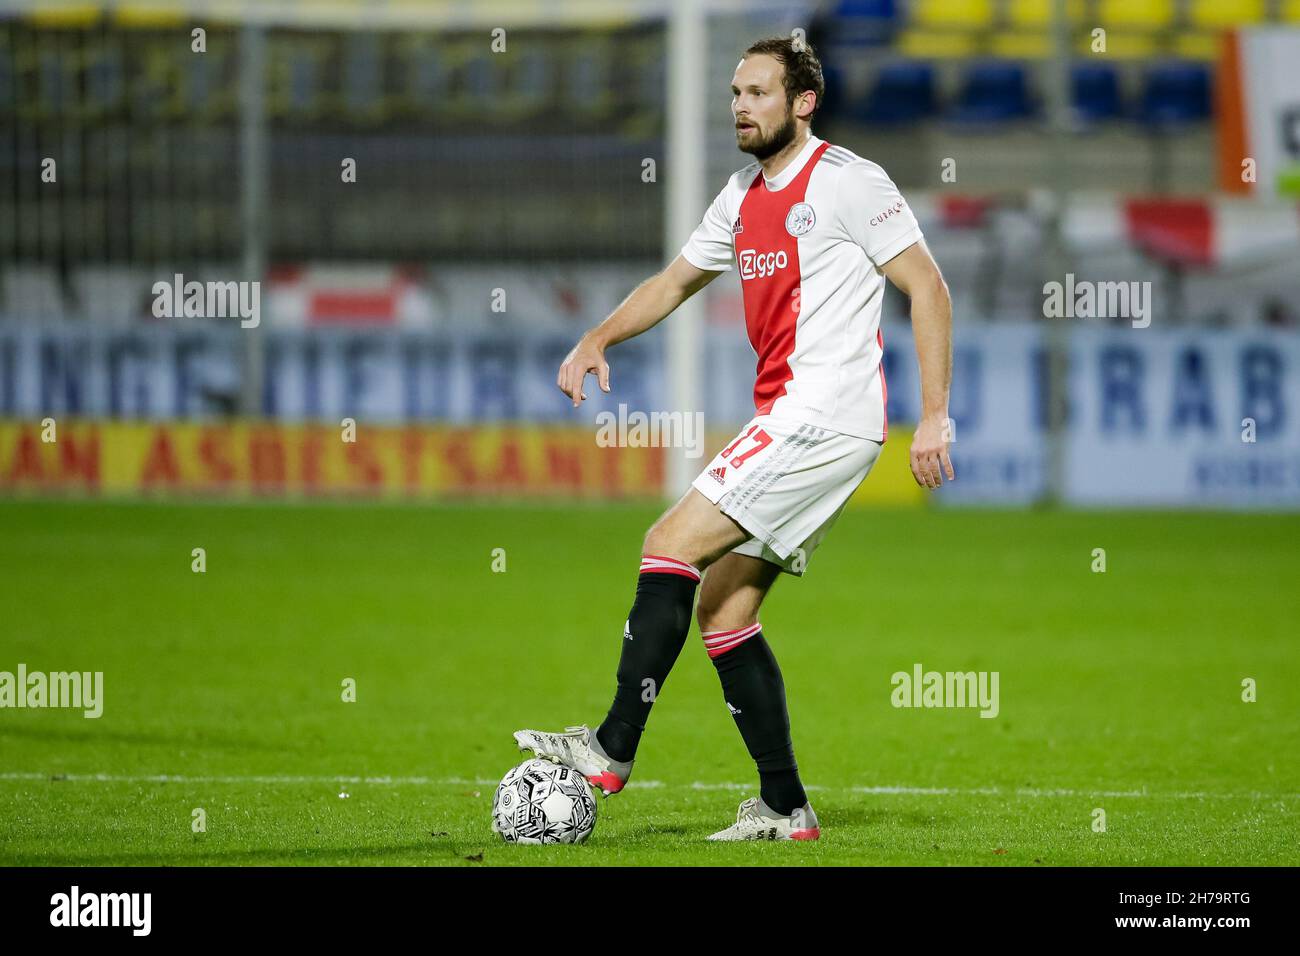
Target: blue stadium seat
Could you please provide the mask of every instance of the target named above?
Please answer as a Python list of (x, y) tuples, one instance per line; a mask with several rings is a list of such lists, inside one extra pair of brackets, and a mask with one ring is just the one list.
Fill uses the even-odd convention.
[(858, 17), (888, 20), (896, 19), (898, 15), (897, 4), (894, 0), (839, 0), (833, 12), (836, 17)]
[(839, 0), (830, 14), (837, 19), (852, 19), (860, 22), (873, 21), (885, 27), (892, 26), (899, 18), (897, 3), (893, 0)]
[(935, 98), (935, 72), (932, 64), (913, 61), (889, 63), (881, 68), (873, 87), (853, 117), (866, 123), (895, 125), (917, 121), (934, 115), (936, 111)]
[(973, 124), (997, 123), (1030, 117), (1037, 111), (1030, 97), (1026, 70), (1020, 63), (986, 62), (972, 65), (966, 74), (957, 102), (950, 112), (950, 118), (960, 123)]
[(1094, 63), (1074, 64), (1071, 77), (1071, 99), (1076, 118), (1086, 123), (1097, 123), (1122, 117), (1123, 112), (1118, 72), (1113, 65)]
[(825, 90), (822, 102), (819, 106), (819, 117), (823, 119), (831, 115), (838, 116), (844, 116), (847, 106), (845, 102), (846, 90), (843, 70), (837, 64), (824, 57), (823, 61), (823, 75)]
[(839, 0), (828, 15), (837, 44), (850, 46), (887, 44), (901, 25), (901, 19), (895, 0)]
[(1208, 67), (1198, 63), (1169, 62), (1150, 66), (1145, 75), (1138, 118), (1149, 125), (1160, 126), (1180, 125), (1205, 121), (1209, 118), (1211, 109), (1210, 78)]

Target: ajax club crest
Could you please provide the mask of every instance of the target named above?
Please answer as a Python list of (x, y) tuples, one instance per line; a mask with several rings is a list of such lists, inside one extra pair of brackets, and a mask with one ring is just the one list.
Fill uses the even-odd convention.
[(790, 236), (799, 237), (810, 231), (815, 224), (815, 215), (812, 206), (805, 202), (800, 202), (791, 207), (785, 221), (785, 227)]

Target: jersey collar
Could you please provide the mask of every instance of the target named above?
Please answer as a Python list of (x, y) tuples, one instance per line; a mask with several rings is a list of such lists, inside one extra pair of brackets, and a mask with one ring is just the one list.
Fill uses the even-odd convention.
[(814, 135), (810, 134), (807, 142), (801, 151), (787, 167), (780, 172), (777, 176), (769, 179), (763, 172), (764, 183), (769, 191), (779, 191), (789, 184), (800, 172), (806, 164), (811, 156), (823, 141)]

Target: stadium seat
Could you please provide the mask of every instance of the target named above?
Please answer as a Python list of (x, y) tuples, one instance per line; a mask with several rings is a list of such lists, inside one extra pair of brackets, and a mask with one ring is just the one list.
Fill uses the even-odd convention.
[(822, 60), (825, 91), (819, 117), (850, 120), (856, 120), (868, 95), (869, 82), (874, 80), (875, 70), (865, 61), (872, 58), (862, 57), (861, 47), (847, 49), (837, 44), (825, 46)]
[(339, 98), (346, 113), (360, 120), (380, 120), (384, 119), (385, 99), (383, 84), (383, 51), (375, 35), (357, 34), (349, 37), (344, 47), (342, 59), (338, 66), (341, 73)]
[(1268, 0), (1232, 0), (1228, 3), (1223, 0), (1190, 0), (1189, 19), (1192, 26), (1201, 29), (1220, 29), (1240, 25), (1259, 23), (1267, 18)]
[[(1043, 29), (1050, 24), (1055, 0), (1006, 0), (1006, 19), (1009, 25), (1018, 29)], [(1081, 22), (1085, 9), (1084, 0), (1067, 0), (1067, 17), (1073, 25)]]
[(838, 65), (838, 56), (828, 55), (828, 51), (821, 51), (823, 67), (824, 95), (818, 105), (820, 118), (845, 115), (849, 105), (846, 101), (849, 95), (843, 68)]
[(1189, 60), (1212, 61), (1216, 60), (1221, 52), (1219, 40), (1221, 33), (1205, 32), (1179, 33), (1172, 40), (1172, 53), (1180, 59)]
[(1097, 5), (1099, 25), (1107, 29), (1119, 28), (1157, 31), (1167, 29), (1173, 26), (1177, 10), (1175, 0), (1099, 0)]
[(977, 124), (1003, 122), (1030, 117), (1035, 111), (1029, 93), (1026, 69), (1018, 63), (985, 62), (972, 65), (967, 72), (956, 104), (949, 113), (949, 118), (960, 123)]
[(992, 0), (915, 0), (912, 9), (913, 22), (919, 26), (934, 28), (985, 29), (993, 26), (994, 16), (994, 5)]
[(993, 57), (1012, 60), (1045, 59), (1051, 55), (1052, 47), (1052, 38), (1046, 33), (1036, 31), (1019, 29), (1012, 31), (997, 31), (992, 35), (989, 46), (989, 52)]
[(895, 47), (900, 54), (915, 59), (935, 59), (968, 58), (976, 54), (980, 48), (980, 36), (975, 33), (907, 30), (899, 38)]
[(840, 0), (830, 15), (836, 43), (846, 45), (871, 45), (889, 42), (897, 31), (901, 20), (895, 0)]
[(1281, 19), (1286, 22), (1300, 23), (1300, 0), (1283, 0), (1279, 13)]
[(898, 15), (896, 0), (839, 0), (832, 14), (833, 16), (843, 18), (870, 18), (886, 20), (895, 19)]
[[(1158, 35), (1150, 33), (1128, 33), (1107, 31), (1104, 56), (1109, 59), (1126, 60), (1147, 60), (1156, 55), (1158, 47)], [(1080, 55), (1086, 57), (1095, 57), (1102, 55), (1093, 51), (1091, 33), (1084, 33), (1078, 42), (1077, 50)]]
[(935, 71), (931, 64), (919, 62), (895, 62), (882, 67), (870, 92), (863, 103), (860, 110), (856, 110), (854, 118), (870, 124), (900, 124), (919, 120), (935, 115)]
[(580, 35), (566, 46), (566, 65), (562, 79), (564, 99), (577, 116), (589, 120), (604, 119), (616, 109), (617, 103), (614, 94), (612, 77), (616, 67), (617, 53), (608, 38), (592, 33)]
[(1152, 65), (1145, 74), (1139, 116), (1142, 121), (1151, 125), (1164, 126), (1200, 122), (1209, 118), (1211, 100), (1209, 71), (1203, 64), (1178, 62)]
[(1073, 66), (1071, 78), (1071, 100), (1076, 117), (1086, 123), (1097, 123), (1122, 117), (1123, 111), (1118, 72), (1112, 65), (1097, 63), (1080, 63)]

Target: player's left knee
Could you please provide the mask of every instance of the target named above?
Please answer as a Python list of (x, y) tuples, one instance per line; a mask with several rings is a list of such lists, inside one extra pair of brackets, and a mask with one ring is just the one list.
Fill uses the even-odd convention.
[(658, 520), (647, 532), (644, 539), (642, 554), (671, 558), (688, 563), (701, 572), (708, 566), (707, 558), (690, 546), (690, 542), (679, 533), (669, 514)]

